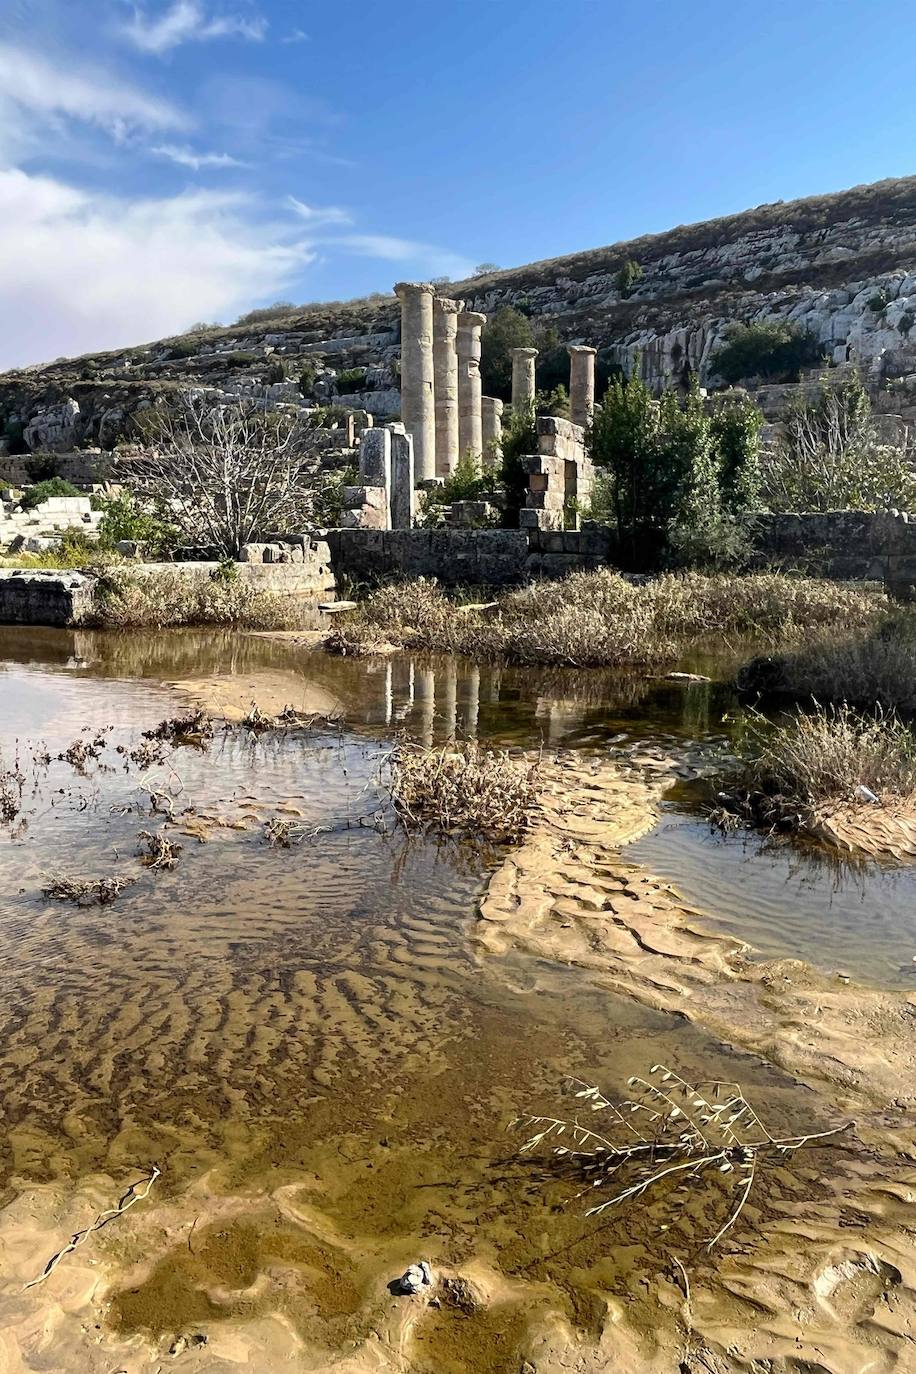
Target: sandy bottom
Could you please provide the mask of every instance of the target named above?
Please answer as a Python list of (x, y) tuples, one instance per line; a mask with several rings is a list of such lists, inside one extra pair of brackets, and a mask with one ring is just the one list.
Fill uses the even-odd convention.
[[(327, 971), (300, 973), (301, 996), (293, 1003), (259, 962), (258, 921), (248, 923), (250, 978), (235, 967), (236, 925), (213, 918), (192, 968), (175, 969), (170, 924), (155, 932), (158, 976), (154, 1000), (113, 1004), (72, 1073), (62, 1076), (83, 1001), (76, 922), (59, 922), (60, 960), (73, 965), (72, 1011), (49, 978), (3, 1027), (19, 1073), (2, 1081), (10, 1115), (33, 1072), (39, 1022), (59, 1036), (61, 1083), (48, 1074), (47, 1133), (23, 1118), (12, 1132), (15, 1167), (0, 1218), (0, 1374), (158, 1374), (162, 1369), (418, 1374), (883, 1374), (916, 1369), (916, 996), (857, 988), (794, 960), (755, 961), (749, 949), (710, 931), (673, 888), (625, 859), (624, 846), (653, 826), (670, 771), (587, 761), (573, 754), (547, 766), (541, 804), (528, 838), (492, 874), (471, 931), (479, 976), (548, 1000), (561, 968), (577, 999), (597, 1001), (607, 1030), (642, 1065), (652, 1036), (618, 1009), (636, 1006), (697, 1064), (699, 1028), (721, 1040), (717, 1072), (756, 1076), (799, 1133), (855, 1123), (841, 1138), (770, 1166), (726, 1245), (707, 1254), (721, 1197), (699, 1188), (674, 1208), (664, 1194), (588, 1222), (550, 1171), (522, 1169), (510, 1146), (494, 1145), (494, 1122), (514, 1107), (543, 1105), (546, 1026), (522, 1006), (475, 1007), (463, 982), (443, 983), (441, 948), (448, 937), (418, 911), (403, 942), (385, 921), (364, 932), (342, 911), (349, 947), (335, 930), (338, 875), (315, 873), (320, 919), (292, 913), (273, 876), (278, 910), (311, 958), (328, 942)], [(138, 1074), (151, 1101), (174, 1106), (172, 1021), (201, 1052), (181, 1087), (182, 1122), (192, 1122), (214, 1073), (261, 1097), (262, 1123), (244, 1130), (230, 1112), (207, 1123), (213, 1167), (203, 1168), (200, 1126), (168, 1125), (175, 1164), (149, 1194), (64, 1259), (46, 1282), (27, 1288), (61, 1246), (142, 1177), (151, 1134), (131, 1119)], [(176, 682), (182, 693), (214, 713), (245, 715), (254, 698), (262, 710), (334, 711), (330, 695), (292, 672)], [(74, 1187), (52, 1166), (52, 1142), (61, 1131), (79, 1160), (93, 1101), (107, 1102), (114, 1083), (122, 1125), (100, 1168), (73, 1168)], [(411, 1297), (393, 1296), (388, 1282), (421, 1258), (433, 1263), (434, 1287)], [(298, 1118), (271, 1114), (279, 1067), (299, 1084)], [(489, 1082), (493, 1100), (473, 1099), (466, 1084)], [(555, 1063), (569, 1062), (569, 1045), (556, 1046)], [(446, 1041), (465, 1031), (459, 1056)]]
[(278, 715), (286, 707), (291, 707), (300, 715), (337, 716), (342, 713), (343, 704), (333, 692), (306, 677), (291, 670), (274, 670), (256, 669), (249, 673), (214, 675), (203, 678), (183, 678), (168, 684), (195, 705), (212, 715), (235, 722), (246, 716), (255, 703), (263, 713)]

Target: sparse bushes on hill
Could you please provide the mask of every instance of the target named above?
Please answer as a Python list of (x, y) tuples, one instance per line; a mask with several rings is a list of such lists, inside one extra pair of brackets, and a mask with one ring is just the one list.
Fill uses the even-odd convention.
[(278, 301), (269, 306), (254, 309), (237, 318), (236, 325), (250, 325), (284, 318), (304, 307), (296, 307), (292, 302), (284, 301)]
[(814, 337), (790, 322), (759, 322), (748, 325), (736, 324), (729, 329), (726, 342), (715, 352), (710, 361), (711, 372), (717, 373), (729, 384), (756, 377), (785, 382), (797, 381), (801, 369), (817, 365), (822, 359), (823, 347)]
[(642, 266), (632, 258), (627, 258), (617, 272), (615, 278), (617, 288), (623, 298), (628, 298), (634, 287), (643, 276), (644, 272)]

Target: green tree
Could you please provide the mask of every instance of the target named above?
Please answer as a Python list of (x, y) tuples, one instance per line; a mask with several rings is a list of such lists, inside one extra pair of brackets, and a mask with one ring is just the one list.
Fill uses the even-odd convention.
[(762, 411), (745, 395), (737, 401), (721, 405), (713, 414), (711, 423), (714, 442), (719, 456), (719, 483), (723, 506), (733, 514), (759, 509), (762, 478), (759, 451), (759, 437), (763, 419)]
[(754, 377), (788, 382), (797, 381), (802, 367), (816, 366), (822, 359), (823, 347), (816, 338), (792, 322), (759, 322), (748, 325), (734, 324), (727, 333), (725, 343), (711, 356), (710, 369), (730, 385)]
[(535, 329), (530, 320), (520, 311), (512, 307), (503, 307), (492, 315), (482, 333), (481, 372), (482, 385), (484, 394), (507, 400), (511, 398), (511, 381), (512, 371), (511, 350), (516, 347), (536, 347)]
[(642, 266), (636, 261), (632, 259), (626, 259), (616, 274), (615, 279), (617, 288), (623, 298), (628, 298), (634, 287), (644, 274)]

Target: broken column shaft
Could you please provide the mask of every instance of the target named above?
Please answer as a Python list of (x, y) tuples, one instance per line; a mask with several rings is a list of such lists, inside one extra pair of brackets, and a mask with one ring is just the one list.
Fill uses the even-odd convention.
[(511, 400), (513, 411), (519, 413), (535, 401), (535, 360), (539, 350), (529, 347), (516, 347), (511, 350), (512, 366), (512, 383)]
[(595, 371), (596, 349), (586, 346), (568, 345), (567, 350), (570, 357), (570, 419), (574, 423), (585, 427), (589, 422), (594, 409), (595, 389)]

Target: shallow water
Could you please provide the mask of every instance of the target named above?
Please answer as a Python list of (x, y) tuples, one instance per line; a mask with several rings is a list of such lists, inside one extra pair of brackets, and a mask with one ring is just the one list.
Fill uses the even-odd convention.
[[(162, 1193), (177, 1196), (204, 1174), (228, 1196), (250, 1198), (227, 1229), (201, 1224), (199, 1249), (181, 1247), (139, 1286), (117, 1296), (110, 1320), (121, 1331), (168, 1332), (237, 1313), (231, 1302), (215, 1312), (207, 1295), (214, 1284), (238, 1290), (280, 1260), (309, 1277), (283, 1310), (301, 1336), (330, 1350), (358, 1338), (362, 1297), (380, 1263), (398, 1270), (424, 1253), (441, 1265), (481, 1256), (515, 1280), (550, 1284), (569, 1319), (588, 1327), (586, 1292), (597, 1282), (627, 1287), (605, 1258), (615, 1239), (643, 1245), (646, 1217), (611, 1221), (599, 1234), (574, 1205), (561, 1212), (518, 1172), (503, 1127), (518, 1108), (550, 1109), (566, 1072), (618, 1089), (629, 1074), (661, 1060), (687, 1075), (735, 1077), (760, 1090), (777, 1122), (797, 1096), (776, 1075), (679, 1021), (594, 989), (576, 972), (529, 961), (478, 960), (471, 939), (474, 904), (489, 871), (487, 857), (394, 833), (375, 780), (380, 757), (398, 729), (427, 742), (460, 734), (505, 742), (604, 750), (636, 743), (662, 753), (695, 741), (721, 746), (730, 698), (720, 688), (395, 659), (377, 663), (328, 659), (281, 640), (218, 633), (112, 634), (0, 630), (0, 747), (6, 767), (19, 757), (24, 811), (0, 838), (0, 947), (5, 995), (0, 1010), (0, 1181), (76, 1180), (89, 1171), (128, 1172), (155, 1160), (164, 1167)], [(822, 958), (829, 934), (861, 925), (861, 909), (848, 902), (824, 916), (824, 888), (798, 883), (798, 908), (771, 915), (785, 900), (786, 860), (698, 838), (697, 822), (671, 813), (655, 834), (631, 849), (755, 944), (754, 919), (781, 951)], [(303, 672), (338, 697), (353, 728), (250, 736), (237, 729), (218, 734), (205, 752), (186, 746), (149, 772), (128, 760), (140, 730), (184, 709), (168, 680), (269, 669)], [(430, 1369), (515, 1369), (519, 1313), (510, 1306), (497, 1323), (464, 1330), (457, 1355), (448, 1325), (430, 1333)], [(171, 799), (183, 852), (174, 872), (143, 871), (135, 858), (138, 831), (161, 824), (136, 808), (152, 789)], [(81, 909), (40, 895), (49, 874), (100, 876), (115, 871), (140, 878), (112, 906)], [(279, 1219), (266, 1194), (285, 1182), (308, 1183), (324, 1222), (306, 1243)], [(902, 927), (909, 909), (899, 876), (882, 874), (867, 881), (882, 897), (882, 930)], [(265, 844), (262, 824), (273, 815), (315, 832), (288, 851)], [(56, 757), (77, 737), (90, 738), (105, 726), (105, 745), (83, 771)], [(887, 946), (872, 938), (851, 973), (887, 973)], [(33, 764), (38, 739), (53, 757), (48, 767)]]

